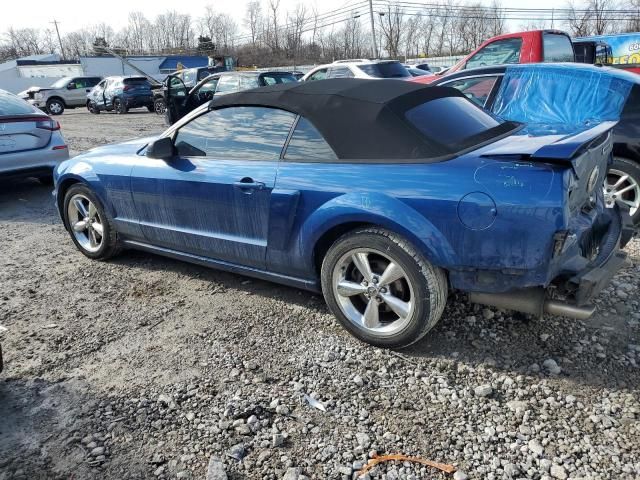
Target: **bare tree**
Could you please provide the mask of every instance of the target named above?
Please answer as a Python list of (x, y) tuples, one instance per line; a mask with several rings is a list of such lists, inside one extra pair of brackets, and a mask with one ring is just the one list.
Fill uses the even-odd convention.
[(287, 27), (285, 35), (287, 56), (295, 58), (302, 44), (302, 36), (307, 18), (307, 11), (304, 4), (297, 4), (296, 8), (291, 12), (287, 12), (286, 23)]
[(255, 47), (257, 43), (262, 20), (262, 12), (260, 2), (257, 0), (251, 0), (247, 5), (245, 17), (244, 22), (245, 27), (249, 29), (250, 34), (251, 38), (251, 44)]
[(403, 14), (399, 5), (389, 3), (384, 10), (385, 11), (380, 12), (380, 26), (385, 44), (385, 49), (390, 57), (394, 58), (398, 57), (400, 49), (403, 27)]
[(279, 38), (280, 34), (279, 29), (279, 12), (280, 0), (268, 0), (269, 7), (270, 13), (270, 21), (268, 22), (270, 31), (269, 39), (269, 43), (273, 50), (277, 51), (280, 47)]

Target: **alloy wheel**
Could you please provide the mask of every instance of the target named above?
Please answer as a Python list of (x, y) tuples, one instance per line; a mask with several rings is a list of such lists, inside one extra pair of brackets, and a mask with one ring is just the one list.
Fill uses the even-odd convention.
[(154, 104), (155, 113), (159, 115), (163, 115), (165, 112), (166, 108), (165, 103), (160, 101), (156, 101)]
[(49, 109), (50, 113), (55, 115), (61, 113), (62, 111), (62, 106), (59, 102), (55, 101), (54, 102), (50, 102), (48, 106), (48, 111)]
[(92, 201), (82, 194), (76, 194), (70, 199), (67, 210), (69, 225), (75, 238), (80, 246), (87, 251), (92, 253), (96, 252), (101, 248), (103, 241), (103, 222), (98, 211)]
[(639, 180), (622, 171), (615, 169), (610, 169), (605, 180), (604, 191), (605, 202), (608, 207), (612, 207), (615, 203), (618, 200), (629, 206), (631, 217), (640, 209), (640, 187)]
[(398, 263), (386, 254), (372, 249), (361, 248), (352, 250), (343, 255), (337, 263), (333, 273), (332, 284), (335, 296), (342, 311), (349, 321), (373, 335), (382, 336), (392, 335), (403, 330), (409, 322), (414, 312), (414, 289), (408, 276)]

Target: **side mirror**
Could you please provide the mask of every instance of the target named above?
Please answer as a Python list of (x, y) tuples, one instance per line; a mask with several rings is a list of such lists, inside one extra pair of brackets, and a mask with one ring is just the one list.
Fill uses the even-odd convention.
[(177, 151), (173, 143), (173, 140), (169, 137), (163, 137), (156, 140), (149, 144), (146, 154), (149, 158), (165, 160), (170, 160), (176, 156)]
[(72, 82), (67, 85), (67, 89), (70, 90), (75, 89), (76, 87), (75, 83)]

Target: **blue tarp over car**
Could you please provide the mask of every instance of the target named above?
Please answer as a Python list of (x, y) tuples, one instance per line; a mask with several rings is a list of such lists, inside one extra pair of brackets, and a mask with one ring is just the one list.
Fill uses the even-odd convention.
[(633, 85), (640, 82), (640, 77), (631, 73), (611, 68), (572, 64), (532, 64), (508, 66), (494, 104), (493, 112), (503, 118), (528, 124), (528, 133), (568, 133), (583, 130), (602, 122), (618, 120)]

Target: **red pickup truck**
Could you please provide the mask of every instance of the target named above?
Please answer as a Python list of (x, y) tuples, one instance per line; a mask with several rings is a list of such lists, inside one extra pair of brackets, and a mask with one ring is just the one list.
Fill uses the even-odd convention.
[[(512, 33), (493, 37), (485, 41), (475, 50), (443, 73), (445, 75), (462, 70), (478, 67), (502, 64), (552, 62), (575, 62), (575, 57), (571, 37), (564, 32), (557, 30), (534, 30), (530, 31)], [(438, 78), (438, 73), (434, 76), (428, 76), (416, 77), (420, 83), (430, 83)]]

